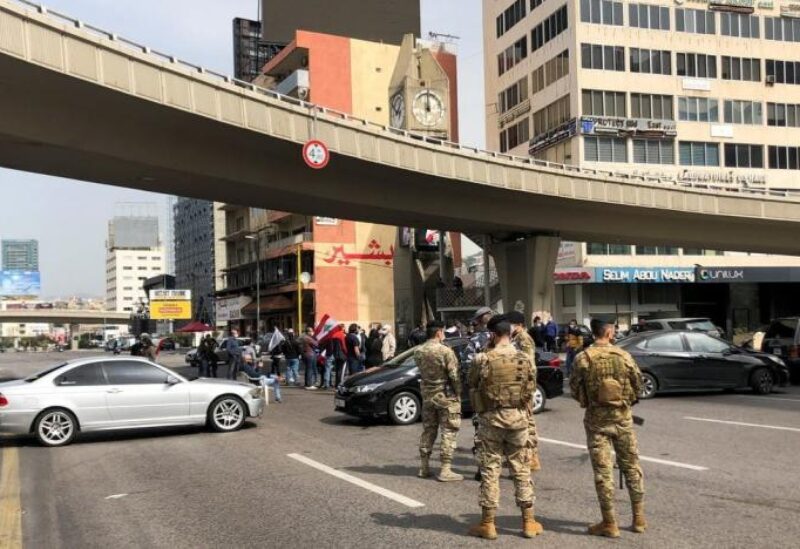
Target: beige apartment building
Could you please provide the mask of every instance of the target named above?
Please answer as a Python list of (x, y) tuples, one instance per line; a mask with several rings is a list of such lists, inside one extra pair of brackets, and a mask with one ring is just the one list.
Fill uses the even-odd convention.
[[(766, 0), (678, 0), (671, 2), (600, 0), (488, 0), (483, 2), (487, 148), (515, 155), (611, 171), (656, 176), (685, 183), (718, 185), (740, 189), (800, 190), (800, 5)], [(748, 329), (777, 315), (800, 313), (800, 259), (674, 248), (637, 246), (633, 233), (626, 243), (564, 243), (555, 275), (557, 289), (553, 311), (559, 322), (575, 317), (586, 322), (593, 316), (615, 316), (624, 325), (648, 317), (679, 315), (708, 316), (731, 332)]]

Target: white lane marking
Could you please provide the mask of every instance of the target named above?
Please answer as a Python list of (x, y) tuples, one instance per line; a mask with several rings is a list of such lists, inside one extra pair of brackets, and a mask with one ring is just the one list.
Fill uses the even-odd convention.
[(299, 454), (293, 453), (286, 455), (289, 457), (325, 473), (358, 486), (367, 490), (378, 494), (411, 508), (425, 507), (423, 503), (417, 501), (369, 482), (340, 471)]
[[(655, 463), (670, 466), (697, 471), (708, 471), (707, 467), (696, 465), (650, 457), (640, 455), (639, 458), (642, 461)], [(563, 441), (541, 437), (539, 437), (538, 441), (579, 449), (584, 451), (588, 451), (585, 444), (584, 445)]]
[(104, 498), (105, 499), (107, 500), (118, 499), (122, 498), (128, 495), (127, 493), (123, 493), (119, 494), (116, 494), (110, 495)]
[(733, 421), (721, 420), (706, 418), (690, 417), (688, 416), (683, 419), (688, 420), (715, 423), (738, 426), (763, 428), (768, 429), (789, 431), (796, 432), (800, 432), (800, 428), (762, 424), (758, 424)]

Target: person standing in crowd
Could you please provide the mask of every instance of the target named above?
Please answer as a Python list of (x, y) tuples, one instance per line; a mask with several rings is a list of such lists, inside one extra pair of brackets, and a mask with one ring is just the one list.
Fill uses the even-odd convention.
[[(537, 376), (536, 359), (536, 354), (534, 342), (526, 330), (524, 325), (525, 317), (521, 312), (516, 311), (512, 311), (505, 316), (511, 327), (511, 338), (512, 343), (516, 349), (525, 353), (530, 360), (532, 369), (533, 389), (535, 392)], [(538, 436), (533, 409), (534, 405), (533, 398), (531, 398), (529, 407), (528, 434), (528, 445), (530, 452), (530, 469), (532, 473), (541, 469), (538, 447)]]
[(557, 341), (558, 331), (558, 327), (551, 315), (543, 329), (545, 345), (545, 351), (556, 353), (558, 352)]
[(426, 337), (425, 330), (421, 324), (411, 331), (407, 339), (407, 346), (410, 348), (414, 347), (423, 343), (426, 341)]
[(566, 365), (566, 377), (571, 377), (574, 361), (576, 356), (583, 348), (583, 335), (578, 327), (576, 319), (571, 319), (567, 328), (567, 342)]
[[(217, 368), (216, 361), (216, 355), (215, 350), (217, 346), (217, 343), (210, 334), (206, 334), (201, 341), (198, 347), (196, 355), (199, 361), (199, 376), (202, 377), (216, 377), (216, 372)], [(213, 370), (213, 376), (211, 374)]]
[(639, 460), (636, 435), (633, 428), (632, 406), (637, 403), (642, 384), (641, 372), (631, 355), (613, 344), (613, 323), (592, 319), (591, 327), (595, 343), (576, 357), (574, 372), (569, 383), (572, 396), (585, 409), (584, 424), (587, 437), (587, 445), (594, 474), (596, 489), (603, 521), (588, 527), (588, 534), (615, 538), (620, 536), (615, 508), (612, 447), (616, 455), (616, 461), (625, 479), (632, 507), (633, 521), (632, 530), (637, 533), (644, 533), (647, 527), (644, 512), (644, 496), (643, 475)]
[(384, 362), (385, 362), (391, 359), (395, 356), (397, 348), (397, 342), (393, 332), (392, 327), (388, 324), (384, 324), (380, 330), (382, 338), (382, 357)]
[(291, 328), (286, 331), (286, 339), (281, 343), (282, 351), (286, 361), (286, 385), (297, 385), (299, 382), (299, 362), (302, 351), (298, 339)]
[(366, 340), (365, 363), (366, 367), (369, 368), (379, 366), (383, 363), (383, 342), (379, 330), (374, 327), (370, 332)]
[(354, 323), (349, 326), (346, 338), (347, 366), (348, 374), (352, 375), (361, 371), (361, 364), (363, 349), (361, 345), (361, 339), (359, 335), (359, 327)]
[(545, 341), (543, 331), (543, 325), (541, 319), (538, 315), (533, 318), (533, 323), (528, 332), (534, 342), (536, 348), (544, 349), (545, 345)]
[(461, 380), (458, 360), (453, 350), (443, 344), (444, 336), (444, 324), (433, 320), (427, 326), (428, 341), (415, 350), (414, 356), (420, 372), (420, 386), (423, 400), (422, 407), (422, 418), (423, 430), (419, 443), (420, 461), (419, 477), (426, 478), (430, 476), (429, 462), (438, 433), (441, 431), (441, 468), (437, 480), (444, 482), (463, 480), (463, 476), (452, 471), (452, 462), (461, 423)]
[(317, 376), (318, 370), (316, 362), (316, 351), (317, 343), (314, 337), (312, 328), (308, 327), (303, 335), (299, 339), (300, 349), (304, 367), (305, 375), (305, 389), (312, 390), (317, 390)]
[(235, 380), (238, 373), (241, 367), (242, 361), (242, 351), (241, 344), (238, 337), (240, 335), (236, 329), (230, 331), (230, 336), (227, 341), (228, 361), (228, 367), (227, 379)]
[(531, 538), (541, 533), (544, 527), (534, 519), (534, 486), (531, 478), (528, 433), (529, 413), (535, 382), (530, 355), (515, 348), (511, 343), (511, 325), (503, 316), (493, 317), (488, 326), (492, 333), (492, 346), (487, 352), (477, 354), (468, 375), (470, 385), (478, 394), (476, 414), (479, 418), (479, 441), (478, 458), (481, 468), (480, 504), (482, 512), (481, 522), (468, 530), (470, 535), (492, 540), (497, 538), (495, 522), (496, 511), (499, 505), (499, 482), (503, 458), (507, 458), (515, 488), (515, 499), (522, 512), (522, 527), (524, 537)]
[[(475, 358), (479, 353), (486, 352), (491, 340), (491, 334), (487, 327), (488, 323), (493, 315), (493, 311), (488, 307), (482, 307), (477, 310), (470, 323), (474, 329), (465, 353), (468, 371), (474, 362)], [(473, 414), (472, 421), (474, 427), (473, 446), (473, 454), (476, 455), (480, 444), (478, 430), (478, 414)], [(479, 398), (476, 387), (470, 385), (469, 390), (470, 399), (475, 407), (475, 399)], [(480, 480), (481, 476), (480, 463), (478, 463), (478, 469), (475, 474), (475, 480)]]
[(333, 367), (332, 378), (328, 383), (333, 387), (338, 387), (344, 380), (345, 372), (347, 361), (347, 350), (345, 330), (344, 324), (340, 324), (339, 329), (335, 331), (328, 342), (329, 356), (333, 358)]

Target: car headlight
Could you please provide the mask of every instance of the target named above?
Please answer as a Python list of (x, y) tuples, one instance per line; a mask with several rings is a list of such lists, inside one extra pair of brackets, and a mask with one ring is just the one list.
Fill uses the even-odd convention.
[(371, 392), (383, 385), (382, 381), (381, 383), (375, 383), (363, 385), (356, 386), (351, 389), (353, 393), (366, 393)]
[(780, 366), (784, 367), (786, 366), (784, 361), (780, 357), (773, 355), (769, 354), (765, 355), (773, 362)]

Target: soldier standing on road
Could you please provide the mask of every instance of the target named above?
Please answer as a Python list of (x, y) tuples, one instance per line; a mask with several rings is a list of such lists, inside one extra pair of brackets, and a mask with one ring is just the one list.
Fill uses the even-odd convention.
[[(488, 307), (480, 307), (471, 320), (471, 323), (474, 327), (466, 352), (466, 360), (467, 368), (470, 369), (474, 361), (477, 354), (486, 351), (491, 340), (491, 334), (488, 329), (487, 325), (493, 315), (493, 311)], [(478, 429), (478, 419), (477, 414), (473, 414), (472, 421), (474, 429), (473, 444), (473, 454), (476, 455), (479, 446)], [(470, 387), (470, 400), (475, 410), (475, 401), (479, 398), (476, 388)], [(476, 481), (481, 481), (481, 473), (479, 465), (474, 477)]]
[(437, 479), (442, 482), (463, 480), (463, 476), (452, 472), (452, 462), (461, 422), (461, 386), (459, 363), (453, 350), (441, 343), (444, 339), (444, 325), (436, 321), (428, 323), (426, 331), (428, 339), (413, 353), (421, 375), (422, 409), (423, 432), (420, 438), (419, 448), (421, 463), (418, 476), (425, 479), (430, 476), (429, 461), (438, 432), (441, 429), (441, 469)]
[[(530, 358), (532, 366), (532, 372), (534, 383), (534, 392), (536, 384), (537, 376), (535, 349), (535, 345), (533, 340), (526, 330), (525, 325), (525, 319), (523, 313), (516, 311), (512, 311), (506, 315), (506, 318), (511, 325), (512, 335), (512, 342), (515, 347), (526, 354)], [(528, 436), (530, 452), (530, 468), (532, 472), (539, 471), (541, 468), (539, 457), (538, 444), (538, 436), (533, 409), (534, 405), (533, 398), (531, 398), (529, 411)]]
[(647, 526), (644, 514), (643, 498), (644, 494), (642, 469), (639, 464), (637, 441), (633, 426), (631, 407), (637, 402), (641, 387), (641, 372), (629, 353), (613, 345), (614, 323), (593, 319), (591, 328), (596, 342), (576, 357), (574, 372), (570, 380), (571, 395), (586, 409), (584, 420), (588, 448), (594, 473), (595, 483), (602, 514), (602, 522), (589, 527), (588, 534), (615, 538), (620, 536), (614, 505), (614, 489), (612, 447), (616, 453), (618, 466), (624, 475), (627, 484), (633, 512), (632, 531), (643, 534)]
[(523, 535), (530, 539), (543, 531), (542, 525), (535, 521), (533, 508), (534, 490), (531, 478), (528, 435), (529, 407), (535, 385), (531, 360), (528, 354), (515, 348), (511, 342), (511, 325), (504, 317), (495, 317), (488, 323), (493, 335), (493, 346), (488, 352), (477, 355), (469, 373), (470, 387), (477, 388), (479, 396), (477, 412), (479, 419), (479, 441), (478, 458), (482, 474), (480, 494), (480, 503), (482, 510), (482, 521), (469, 529), (469, 534), (487, 539), (496, 539), (495, 515), (499, 502), (499, 481), (503, 457), (508, 460), (515, 488), (515, 498), (518, 506), (522, 509)]

